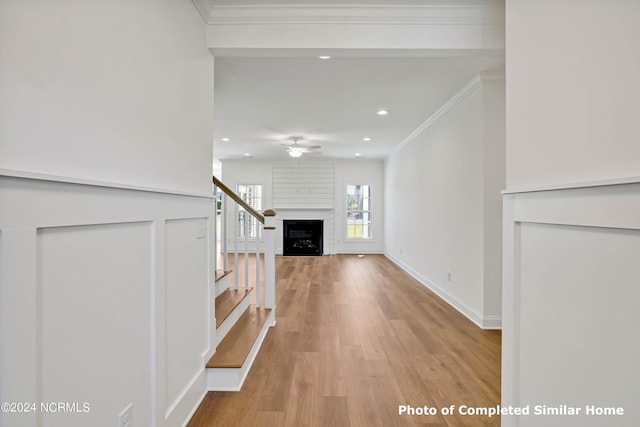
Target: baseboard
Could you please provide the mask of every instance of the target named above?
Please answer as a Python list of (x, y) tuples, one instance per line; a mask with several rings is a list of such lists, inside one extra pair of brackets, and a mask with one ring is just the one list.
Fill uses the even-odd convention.
[[(208, 392), (207, 388), (203, 391), (201, 396), (196, 402), (189, 414), (182, 425), (182, 427), (186, 427), (189, 423), (191, 419), (202, 403)], [(206, 381), (206, 377), (205, 375), (205, 379)]]
[(482, 328), (485, 329), (490, 330), (501, 330), (502, 328), (502, 317), (500, 316), (484, 316), (483, 319), (483, 324)]
[(366, 255), (378, 255), (382, 253), (378, 250), (355, 250), (357, 249), (351, 250), (345, 250), (343, 249), (336, 253), (338, 254), (355, 255), (363, 254)]
[(185, 426), (198, 408), (206, 393), (206, 374), (202, 369), (193, 379), (181, 394), (171, 407), (169, 407), (165, 413), (164, 426)]
[(451, 295), (428, 279), (420, 274), (404, 263), (386, 252), (383, 255), (424, 286), (433, 292), (439, 297), (474, 323), (479, 327), (483, 329), (501, 329), (501, 317), (497, 316), (482, 316), (471, 309), (455, 297)]

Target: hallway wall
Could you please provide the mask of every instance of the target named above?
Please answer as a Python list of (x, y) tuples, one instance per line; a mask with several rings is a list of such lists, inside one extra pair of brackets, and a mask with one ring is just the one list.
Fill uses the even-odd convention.
[(500, 231), (501, 191), (504, 185), (504, 80), (486, 77), (474, 79), (427, 121), (422, 132), (393, 153), (385, 163), (385, 253), (392, 259), (476, 323), (484, 327), (500, 327), (501, 240)]
[(213, 60), (205, 44), (205, 25), (192, 2), (164, 0), (125, 2), (13, 1), (0, 1), (0, 394), (3, 402), (59, 402), (79, 405), (72, 412), (0, 413), (0, 426), (116, 426), (121, 412), (132, 403), (134, 425), (164, 427), (182, 426), (205, 392), (204, 361), (210, 354), (212, 309), (209, 302), (212, 212), (211, 183), (213, 84)]

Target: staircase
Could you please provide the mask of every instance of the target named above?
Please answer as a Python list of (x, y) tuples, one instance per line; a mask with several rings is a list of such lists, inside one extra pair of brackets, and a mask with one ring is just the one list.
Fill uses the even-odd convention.
[[(221, 240), (220, 257), (217, 248), (214, 258), (216, 269), (213, 291), (214, 314), (211, 327), (213, 331), (211, 357), (206, 365), (207, 388), (211, 391), (239, 391), (254, 361), (270, 327), (275, 325), (275, 212), (269, 209), (262, 214), (256, 211), (214, 176), (214, 186), (222, 191)], [(250, 237), (248, 215), (254, 216), (260, 224), (259, 231), (254, 231), (254, 235)], [(233, 252), (228, 253), (227, 229), (233, 230)], [(239, 251), (242, 244), (237, 235), (244, 236), (244, 252)], [(224, 221), (232, 221), (234, 226), (228, 226)], [(222, 267), (218, 269), (219, 259), (222, 258)], [(236, 222), (243, 232), (237, 232)], [(229, 260), (233, 260), (233, 269), (229, 265)]]

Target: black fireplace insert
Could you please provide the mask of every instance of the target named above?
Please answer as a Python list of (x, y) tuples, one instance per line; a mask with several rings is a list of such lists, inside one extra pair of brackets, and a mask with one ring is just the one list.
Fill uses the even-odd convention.
[(283, 220), (283, 255), (288, 256), (312, 255), (319, 256), (323, 255), (323, 220)]

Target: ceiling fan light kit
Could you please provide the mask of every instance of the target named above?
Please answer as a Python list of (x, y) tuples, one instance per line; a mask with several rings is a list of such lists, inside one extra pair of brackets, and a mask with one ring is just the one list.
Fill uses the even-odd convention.
[(288, 155), (294, 158), (299, 158), (305, 153), (309, 153), (313, 150), (319, 149), (322, 147), (318, 145), (310, 146), (304, 146), (299, 144), (299, 141), (303, 138), (299, 137), (291, 137), (290, 140), (294, 142), (291, 144), (280, 144), (287, 148)]
[(299, 149), (295, 147), (292, 147), (288, 152), (290, 156), (296, 158), (301, 157), (303, 153), (302, 150)]

